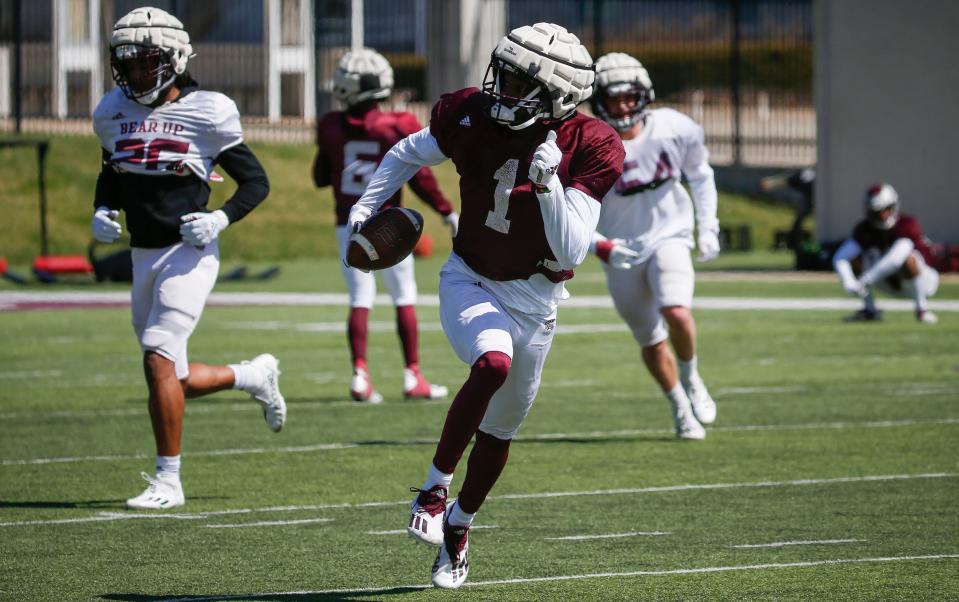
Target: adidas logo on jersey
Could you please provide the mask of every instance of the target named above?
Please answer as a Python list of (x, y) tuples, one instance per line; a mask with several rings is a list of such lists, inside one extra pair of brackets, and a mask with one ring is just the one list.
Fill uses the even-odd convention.
[(471, 127), (471, 124), (469, 116), (465, 116), (459, 123), (459, 125), (467, 127)]

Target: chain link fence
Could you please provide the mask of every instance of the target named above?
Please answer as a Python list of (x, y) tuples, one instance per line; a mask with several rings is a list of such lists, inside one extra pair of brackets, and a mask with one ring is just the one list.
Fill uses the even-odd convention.
[[(815, 163), (816, 118), (812, 95), (812, 0), (487, 0), (505, 2), (508, 28), (541, 21), (561, 23), (579, 36), (595, 57), (610, 51), (628, 52), (644, 62), (651, 74), (659, 106), (671, 106), (686, 113), (703, 125), (714, 164), (801, 166)], [(336, 106), (329, 95), (336, 61), (351, 45), (351, 0), (152, 0), (152, 5), (177, 15), (190, 33), (197, 54), (188, 67), (202, 86), (227, 93), (237, 101), (250, 140), (300, 144), (312, 143), (316, 115)], [(99, 96), (113, 85), (107, 57), (110, 32), (115, 19), (142, 4), (142, 0), (0, 0), (0, 133), (90, 134), (89, 116)], [(430, 60), (426, 44), (431, 6), (448, 0), (364, 0), (364, 43), (381, 51), (394, 66), (396, 85), (390, 105), (412, 111), (426, 124), (432, 100), (426, 94)], [(486, 63), (490, 48), (475, 48), (475, 61)]]

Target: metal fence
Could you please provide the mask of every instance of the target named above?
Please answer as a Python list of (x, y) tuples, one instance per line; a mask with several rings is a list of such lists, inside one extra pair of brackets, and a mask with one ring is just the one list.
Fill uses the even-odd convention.
[[(684, 111), (703, 125), (715, 164), (776, 165), (807, 165), (815, 162), (815, 112), (812, 96), (812, 0), (475, 0), (505, 3), (507, 28), (543, 21), (559, 22), (577, 34), (595, 57), (610, 51), (629, 52), (649, 68), (659, 104)], [(177, 14), (190, 32), (197, 55), (189, 68), (204, 87), (223, 91), (238, 101), (249, 139), (309, 144), (316, 115), (333, 106), (329, 93), (335, 62), (351, 45), (351, 0), (151, 0), (151, 4)], [(146, 0), (0, 0), (0, 132), (56, 133), (90, 133), (89, 115), (98, 97), (112, 85), (106, 50), (113, 21)], [(427, 97), (430, 58), (426, 44), (430, 13), (441, 0), (363, 0), (364, 43), (386, 54), (395, 69), (396, 83), (393, 105), (415, 112), (425, 123), (432, 100)], [(488, 49), (476, 50), (476, 61), (486, 63)]]

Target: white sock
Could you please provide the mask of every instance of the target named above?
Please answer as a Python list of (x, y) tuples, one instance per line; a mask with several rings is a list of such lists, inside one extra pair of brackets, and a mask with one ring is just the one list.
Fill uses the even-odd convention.
[(691, 411), (691, 403), (685, 391), (680, 383), (677, 383), (671, 391), (665, 393), (666, 398), (668, 399), (676, 415), (689, 415)]
[(234, 372), (235, 381), (233, 385), (233, 389), (246, 390), (258, 383), (260, 377), (258, 368), (251, 364), (231, 364), (227, 366)]
[(677, 364), (679, 369), (681, 381), (687, 386), (695, 379), (699, 379), (698, 370), (698, 363), (697, 356), (694, 354), (689, 361), (683, 361), (677, 358)]
[(156, 455), (156, 472), (157, 476), (163, 475), (169, 479), (179, 480), (179, 473), (181, 462), (181, 455), (171, 456)]
[(450, 525), (470, 527), (475, 517), (475, 513), (471, 514), (463, 512), (457, 500), (450, 509), (447, 518)]
[(917, 283), (915, 279), (911, 280), (904, 280), (903, 284), (905, 289), (909, 292), (914, 302), (916, 311), (917, 313), (921, 313), (927, 310), (927, 300), (925, 292)]
[(429, 472), (423, 487), (423, 490), (429, 491), (428, 490), (437, 485), (441, 485), (449, 489), (453, 479), (453, 474), (444, 473), (431, 464)]

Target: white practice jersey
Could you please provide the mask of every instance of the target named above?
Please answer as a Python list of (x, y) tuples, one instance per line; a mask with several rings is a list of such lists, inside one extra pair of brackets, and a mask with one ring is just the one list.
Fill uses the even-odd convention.
[[(685, 115), (668, 107), (647, 112), (642, 131), (637, 138), (623, 141), (626, 153), (622, 175), (604, 199), (597, 231), (608, 239), (617, 238), (625, 241), (626, 245), (640, 254), (640, 261), (646, 261), (665, 241), (680, 241), (691, 249), (695, 246), (693, 237), (695, 221), (698, 220), (700, 229), (718, 230), (716, 215), (717, 195), (712, 169), (708, 162), (708, 152), (705, 146), (703, 128)], [(682, 174), (686, 176), (695, 200), (695, 215), (693, 201), (681, 183)]]
[(212, 178), (214, 159), (222, 152), (243, 142), (239, 113), (235, 104), (229, 97), (217, 92), (202, 90), (189, 91), (175, 101), (152, 108), (128, 99), (119, 88), (115, 88), (104, 96), (94, 112), (94, 128), (102, 147), (111, 154), (111, 160), (120, 170), (146, 175), (194, 174), (206, 182)]

